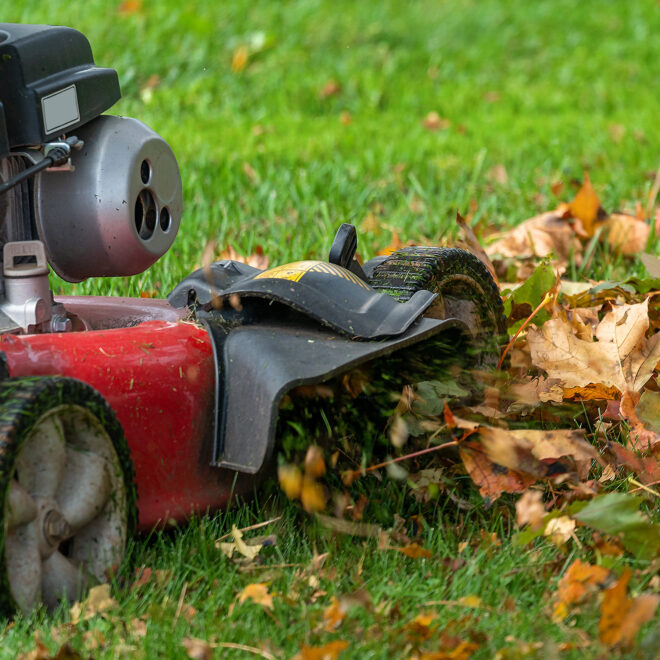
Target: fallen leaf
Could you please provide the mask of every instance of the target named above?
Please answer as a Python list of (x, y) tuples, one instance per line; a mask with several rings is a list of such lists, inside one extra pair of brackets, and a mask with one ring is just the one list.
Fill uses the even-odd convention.
[(568, 606), (582, 601), (590, 593), (603, 585), (609, 576), (609, 571), (601, 566), (591, 565), (577, 558), (570, 566), (559, 581), (557, 598), (552, 619), (556, 622), (564, 619), (568, 613)]
[(449, 119), (443, 118), (435, 111), (430, 111), (425, 117), (422, 121), (423, 127), (430, 131), (446, 130), (450, 127), (451, 123)]
[(486, 252), (492, 259), (498, 256), (514, 258), (518, 260), (534, 257), (540, 258), (554, 256), (555, 266), (564, 270), (572, 255), (577, 266), (581, 264), (582, 245), (569, 223), (562, 219), (554, 212), (548, 212), (527, 220), (502, 235), (498, 240), (487, 247)]
[(341, 640), (336, 640), (321, 646), (312, 646), (302, 645), (299, 653), (294, 656), (291, 660), (336, 660), (345, 649), (349, 646), (348, 642)]
[(187, 637), (182, 639), (181, 644), (185, 648), (188, 657), (194, 660), (212, 660), (213, 656), (213, 650), (211, 646), (207, 641), (197, 638), (189, 638)]
[(599, 636), (601, 641), (607, 645), (627, 647), (631, 646), (637, 633), (643, 624), (652, 619), (660, 601), (660, 595), (643, 594), (635, 598), (628, 598), (627, 593), (628, 584), (631, 574), (630, 568), (626, 567), (620, 579), (605, 592), (601, 607), (601, 618), (599, 624)]
[(616, 306), (606, 313), (595, 333), (597, 341), (585, 341), (574, 335), (571, 326), (566, 320), (554, 318), (544, 324), (542, 328), (529, 330), (527, 339), (534, 365), (544, 370), (549, 377), (558, 379), (564, 388), (583, 387), (591, 383), (601, 384), (607, 387), (614, 386), (622, 393), (626, 391), (639, 392), (649, 379), (660, 358), (660, 333), (653, 335), (648, 341), (645, 336), (649, 327), (648, 308), (648, 299), (641, 303)]
[(470, 477), (479, 488), (480, 494), (486, 499), (492, 501), (497, 499), (503, 492), (514, 493), (523, 492), (537, 480), (532, 476), (519, 474), (501, 465), (496, 464), (489, 459), (481, 443), (477, 442), (463, 442), (459, 447), (460, 456)]
[(342, 87), (340, 83), (333, 79), (330, 79), (324, 84), (319, 93), (319, 98), (324, 99), (339, 95), (342, 91)]
[(220, 254), (219, 257), (222, 260), (231, 260), (246, 264), (262, 270), (268, 269), (269, 261), (268, 257), (264, 255), (263, 249), (261, 246), (257, 246), (254, 253), (246, 257), (239, 254), (230, 243)]
[(472, 642), (461, 641), (455, 648), (445, 651), (422, 653), (417, 656), (413, 656), (412, 660), (468, 660), (479, 648), (479, 644)]
[(499, 286), (499, 280), (497, 276), (495, 268), (485, 249), (484, 249), (474, 233), (471, 227), (457, 211), (456, 217), (456, 221), (461, 231), (462, 236), (467, 245), (468, 250), (478, 257), (480, 261), (484, 264), (489, 271), (495, 282)]
[(424, 640), (430, 637), (435, 627), (433, 623), (438, 616), (434, 613), (422, 613), (424, 614), (419, 614), (412, 620), (407, 623), (404, 627), (409, 637), (419, 640)]
[(333, 596), (330, 605), (324, 610), (323, 615), (324, 629), (329, 632), (336, 630), (339, 627), (346, 615), (346, 609), (342, 603), (337, 598)]
[(575, 198), (568, 204), (568, 208), (572, 217), (579, 219), (586, 236), (590, 238), (594, 235), (598, 224), (608, 216), (602, 208), (600, 201), (592, 186), (590, 179), (589, 174), (585, 173), (584, 181)]
[(647, 244), (651, 231), (650, 226), (645, 222), (627, 214), (613, 213), (608, 218), (603, 224), (605, 240), (615, 251), (626, 256), (634, 256), (638, 255), (646, 249)]
[(255, 603), (262, 606), (267, 609), (273, 609), (273, 598), (271, 594), (269, 594), (267, 584), (263, 583), (253, 583), (246, 586), (236, 597), (240, 605), (247, 600), (250, 600)]
[(561, 517), (549, 519), (544, 531), (544, 535), (549, 537), (554, 544), (559, 547), (565, 544), (574, 534), (576, 523), (574, 520), (567, 516), (559, 516)]
[(646, 253), (640, 253), (639, 257), (646, 269), (651, 278), (660, 278), (660, 259), (654, 255)]
[(142, 0), (123, 0), (119, 5), (117, 9), (117, 13), (122, 16), (132, 15), (141, 11), (142, 7)]
[(244, 542), (242, 532), (234, 525), (232, 525), (232, 534), (234, 541), (229, 543), (218, 541), (215, 542), (215, 547), (221, 551), (226, 556), (231, 559), (236, 552), (250, 560), (253, 560), (259, 553), (263, 546), (261, 545), (249, 545)]
[(243, 71), (246, 67), (248, 63), (249, 55), (249, 51), (247, 46), (243, 44), (237, 47), (232, 56), (231, 65), (231, 69), (234, 73), (238, 73)]
[(504, 185), (508, 183), (508, 174), (505, 166), (500, 163), (492, 167), (486, 174), (486, 178), (499, 184)]
[(70, 615), (72, 623), (77, 623), (82, 620), (86, 620), (91, 618), (97, 614), (102, 613), (116, 606), (117, 602), (110, 596), (110, 585), (106, 583), (91, 588), (86, 598), (81, 602), (77, 601), (70, 608)]
[(432, 554), (429, 550), (422, 547), (416, 543), (412, 543), (402, 547), (392, 547), (391, 549), (401, 553), (411, 558), (431, 558)]
[(534, 490), (527, 490), (516, 503), (516, 520), (519, 527), (529, 523), (531, 529), (536, 531), (542, 527), (542, 523), (546, 513), (541, 492)]

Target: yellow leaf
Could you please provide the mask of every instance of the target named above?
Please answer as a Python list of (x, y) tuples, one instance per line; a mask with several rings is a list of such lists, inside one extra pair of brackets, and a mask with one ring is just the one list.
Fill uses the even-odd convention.
[(416, 543), (412, 543), (402, 547), (391, 548), (411, 558), (428, 558), (432, 557), (432, 553), (429, 550), (422, 547)]
[(117, 603), (110, 595), (110, 585), (106, 583), (91, 588), (86, 598), (81, 602), (75, 602), (70, 609), (70, 616), (73, 624), (81, 620), (86, 620), (115, 606)]
[(303, 644), (299, 653), (294, 656), (291, 660), (336, 660), (342, 652), (349, 646), (348, 642), (341, 640), (336, 640), (322, 646), (308, 646)]
[(241, 45), (234, 52), (232, 57), (231, 68), (233, 72), (239, 72), (243, 71), (246, 67), (248, 62), (249, 56), (249, 52), (247, 46)]
[(553, 611), (553, 618), (555, 622), (562, 620), (568, 613), (568, 605), (581, 602), (588, 594), (606, 581), (609, 575), (609, 571), (601, 566), (594, 566), (576, 559), (569, 567), (559, 582), (558, 593), (558, 600)]
[(571, 215), (581, 221), (585, 233), (588, 237), (592, 237), (595, 233), (597, 220), (603, 219), (606, 215), (601, 206), (600, 201), (591, 184), (588, 173), (585, 173), (584, 181), (574, 200), (568, 205)]
[(240, 603), (250, 600), (257, 604), (261, 605), (265, 608), (269, 609), (273, 609), (273, 598), (271, 594), (269, 594), (267, 584), (263, 583), (254, 583), (248, 585), (238, 594), (237, 598)]
[(119, 5), (116, 12), (120, 15), (125, 16), (131, 15), (141, 11), (142, 7), (142, 0), (123, 0)]
[(216, 541), (214, 546), (229, 558), (232, 558), (235, 552), (239, 553), (243, 556), (251, 560), (255, 558), (263, 546), (261, 545), (248, 545), (242, 540), (243, 533), (234, 525), (232, 525), (232, 535), (235, 542), (227, 543)]
[(483, 602), (479, 596), (473, 595), (467, 595), (469, 596), (464, 596), (458, 599), (457, 603), (462, 606), (476, 609), (481, 608), (484, 606)]
[(337, 598), (333, 596), (331, 603), (324, 611), (323, 616), (325, 630), (331, 632), (338, 628), (345, 617), (346, 613), (345, 607), (343, 605)]
[(326, 468), (322, 450), (316, 445), (310, 445), (306, 454), (304, 466), (306, 476), (314, 478), (318, 478), (324, 475), (326, 471)]
[(299, 469), (292, 465), (280, 465), (278, 468), (278, 478), (281, 487), (289, 499), (299, 499), (302, 489), (302, 475)]
[(314, 513), (324, 510), (326, 502), (326, 496), (322, 485), (314, 480), (306, 476), (303, 479), (301, 494), (301, 501), (304, 509), (309, 513)]

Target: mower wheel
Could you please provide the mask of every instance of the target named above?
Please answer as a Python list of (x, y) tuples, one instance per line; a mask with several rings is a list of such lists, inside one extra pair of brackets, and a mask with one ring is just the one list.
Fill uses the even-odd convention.
[(50, 610), (55, 609), (63, 598), (70, 600), (80, 599), (88, 587), (108, 580), (108, 573), (122, 562), (128, 536), (133, 533), (137, 520), (136, 495), (133, 466), (121, 426), (104, 398), (89, 385), (73, 379), (54, 377), (7, 379), (0, 384), (0, 579), (0, 615), (19, 610), (27, 614), (43, 604)]
[(407, 301), (418, 290), (427, 290), (440, 294), (427, 310), (425, 316), (441, 319), (456, 318), (465, 323), (482, 351), (480, 362), (486, 364), (496, 360), (499, 352), (498, 345), (506, 336), (506, 327), (502, 301), (498, 288), (489, 272), (479, 259), (471, 253), (461, 249), (420, 246), (413, 246), (397, 250), (376, 266), (369, 282), (373, 288), (394, 297), (401, 302)]

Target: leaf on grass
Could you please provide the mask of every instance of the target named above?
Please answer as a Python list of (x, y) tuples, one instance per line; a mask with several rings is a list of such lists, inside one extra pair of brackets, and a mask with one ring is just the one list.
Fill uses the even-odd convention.
[(299, 653), (294, 656), (291, 660), (337, 660), (342, 652), (349, 647), (348, 642), (341, 640), (336, 640), (321, 646), (312, 646), (302, 645)]
[(188, 657), (194, 660), (211, 660), (213, 657), (213, 650), (210, 644), (205, 640), (197, 638), (189, 638), (187, 637), (182, 639), (181, 644), (185, 649)]
[(559, 462), (559, 459), (569, 457), (574, 461), (578, 474), (582, 478), (586, 478), (592, 461), (598, 459), (598, 453), (584, 438), (584, 431), (571, 429), (546, 431), (521, 429), (515, 430), (483, 427), (478, 431), (486, 454), (491, 461), (512, 470), (539, 478), (553, 476), (571, 471), (572, 467), (569, 461)]
[(627, 647), (631, 646), (637, 633), (643, 624), (652, 619), (660, 601), (660, 595), (643, 594), (635, 598), (628, 598), (627, 593), (628, 584), (631, 574), (630, 569), (626, 567), (620, 579), (605, 592), (601, 607), (601, 618), (599, 624), (599, 636), (601, 641), (607, 645)]
[(329, 632), (332, 632), (339, 627), (346, 615), (347, 609), (342, 602), (333, 596), (331, 600), (331, 604), (324, 610), (323, 617), (324, 629)]
[(117, 602), (110, 596), (110, 585), (106, 583), (91, 588), (87, 596), (82, 602), (77, 601), (71, 606), (70, 611), (71, 622), (75, 624), (82, 620), (86, 620), (91, 618), (97, 614), (102, 613), (116, 606)]
[(457, 646), (450, 650), (434, 652), (425, 652), (417, 656), (413, 656), (414, 660), (468, 660), (479, 648), (478, 643), (462, 641)]
[(418, 544), (413, 542), (405, 546), (399, 547), (395, 547), (389, 548), (401, 553), (411, 558), (417, 559), (418, 558), (432, 558), (432, 553), (428, 549), (424, 548)]
[(565, 268), (571, 257), (578, 266), (581, 262), (582, 245), (570, 224), (553, 212), (547, 212), (529, 219), (502, 235), (500, 239), (486, 248), (486, 253), (492, 258), (499, 256), (512, 258), (518, 260), (534, 257), (542, 258), (553, 256), (556, 267)]
[(608, 443), (608, 449), (614, 456), (615, 463), (617, 467), (623, 466), (629, 470), (637, 474), (640, 481), (644, 484), (650, 484), (660, 482), (660, 462), (653, 456), (649, 456), (645, 457), (639, 456), (630, 449), (623, 446), (615, 442)]
[(234, 525), (232, 525), (232, 534), (234, 541), (230, 543), (218, 541), (215, 542), (215, 547), (221, 551), (226, 556), (231, 559), (236, 552), (250, 560), (253, 560), (259, 553), (263, 546), (259, 544), (255, 545), (247, 545), (243, 539), (243, 533)]
[(568, 606), (583, 601), (587, 595), (604, 584), (609, 575), (609, 571), (601, 566), (593, 566), (577, 558), (569, 567), (559, 582), (556, 602), (554, 608), (552, 619), (556, 622), (563, 620), (568, 614)]
[(362, 537), (378, 538), (382, 530), (380, 526), (371, 523), (355, 522), (318, 513), (315, 516), (318, 522), (325, 527), (337, 532), (350, 535)]
[(646, 247), (651, 230), (650, 225), (634, 216), (618, 213), (612, 213), (604, 223), (605, 239), (615, 251), (626, 256), (635, 256), (640, 254)]
[(647, 340), (645, 335), (649, 327), (648, 299), (642, 303), (616, 306), (606, 314), (596, 330), (597, 341), (585, 341), (574, 335), (571, 326), (566, 320), (554, 318), (544, 324), (542, 328), (529, 330), (527, 339), (534, 365), (544, 370), (549, 377), (558, 379), (564, 388), (582, 387), (594, 382), (608, 387), (614, 386), (622, 393), (627, 390), (638, 392), (647, 382), (660, 358), (660, 333)]
[(523, 492), (536, 481), (535, 477), (520, 474), (505, 467), (492, 462), (487, 456), (481, 443), (477, 442), (464, 442), (459, 445), (459, 453), (467, 471), (473, 481), (479, 488), (480, 493), (486, 500), (495, 501), (503, 492), (516, 493)]
[(232, 56), (231, 66), (231, 70), (236, 73), (242, 72), (246, 67), (248, 63), (249, 56), (249, 52), (248, 47), (244, 44), (237, 47)]
[(619, 535), (625, 548), (638, 557), (644, 559), (650, 559), (656, 556), (660, 550), (660, 524), (654, 523), (638, 510), (643, 500), (630, 494), (613, 492), (601, 495), (594, 498), (578, 511), (572, 515), (576, 520), (597, 530), (608, 534)]
[[(267, 269), (269, 265), (269, 258), (265, 255), (261, 246), (256, 246), (254, 253), (247, 256), (244, 256), (238, 253), (231, 244), (227, 244), (227, 246), (220, 254), (218, 258), (236, 261), (252, 266), (261, 270)], [(256, 176), (255, 172), (252, 178)]]
[(574, 535), (574, 531), (576, 526), (576, 521), (567, 516), (561, 516), (559, 517), (550, 519), (544, 529), (544, 535), (549, 537), (554, 544), (559, 547), (563, 545)]
[(471, 227), (457, 211), (456, 217), (456, 221), (461, 231), (463, 239), (467, 245), (468, 250), (474, 254), (486, 267), (489, 271), (495, 282), (499, 286), (499, 281), (493, 263), (474, 233)]
[(541, 492), (537, 490), (527, 490), (516, 503), (516, 520), (519, 527), (529, 523), (531, 529), (535, 531), (540, 530), (546, 513)]
[(409, 637), (416, 640), (424, 640), (430, 637), (435, 628), (433, 623), (438, 616), (434, 613), (423, 613), (417, 615), (414, 619), (405, 624), (404, 629)]
[(246, 586), (236, 597), (240, 605), (247, 600), (250, 600), (255, 603), (262, 606), (267, 609), (273, 609), (273, 597), (268, 591), (268, 587), (266, 583), (253, 583)]
[[(653, 430), (648, 429), (637, 414), (636, 405), (640, 399), (638, 394), (627, 391), (622, 395), (620, 403), (620, 416), (628, 421), (630, 428), (628, 443), (631, 447), (639, 451), (653, 451), (656, 446), (660, 445), (660, 434)], [(651, 415), (655, 417), (656, 411), (651, 411)], [(655, 394), (650, 391), (649, 394)], [(647, 401), (653, 398), (649, 397)]]
[(574, 199), (567, 206), (571, 216), (580, 220), (585, 235), (590, 238), (594, 235), (598, 224), (606, 218), (607, 214), (602, 207), (599, 199), (591, 184), (589, 174), (585, 173), (584, 180)]

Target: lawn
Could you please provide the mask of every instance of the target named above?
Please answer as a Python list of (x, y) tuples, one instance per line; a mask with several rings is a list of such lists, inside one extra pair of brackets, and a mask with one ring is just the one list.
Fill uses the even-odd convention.
[[(166, 138), (179, 158), (184, 188), (184, 217), (173, 249), (144, 275), (71, 284), (53, 278), (54, 291), (87, 294), (164, 295), (202, 260), (202, 250), (213, 240), (217, 259), (230, 244), (241, 256), (262, 250), (272, 265), (305, 258), (325, 259), (335, 230), (341, 222), (354, 222), (360, 230), (358, 253), (367, 259), (394, 242), (452, 243), (457, 209), (481, 232), (503, 229), (557, 205), (553, 183), (582, 178), (587, 170), (605, 209), (629, 208), (647, 199), (659, 163), (657, 64), (660, 59), (660, 8), (657, 2), (575, 2), (564, 0), (517, 3), (490, 0), (329, 2), (311, 1), (218, 3), (207, 0), (44, 2), (18, 0), (4, 8), (3, 21), (70, 25), (87, 34), (97, 63), (117, 69), (124, 97), (111, 112), (139, 118)], [(184, 637), (209, 640), (214, 657), (250, 657), (250, 651), (228, 648), (228, 643), (261, 649), (263, 657), (292, 657), (302, 646), (347, 641), (343, 658), (391, 658), (474, 645), (473, 658), (585, 658), (609, 653), (597, 641), (598, 605), (590, 602), (560, 624), (551, 621), (552, 603), (561, 574), (587, 550), (572, 540), (561, 550), (543, 539), (530, 547), (514, 545), (513, 497), (487, 509), (465, 476), (457, 476), (448, 493), (423, 506), (405, 494), (403, 485), (389, 481), (366, 484), (369, 522), (389, 528), (402, 516), (405, 531), (433, 554), (416, 558), (378, 547), (378, 540), (330, 533), (271, 486), (237, 509), (200, 519), (181, 529), (137, 539), (130, 550), (134, 566), (150, 569), (132, 588), (135, 577), (117, 579), (111, 595), (119, 604), (74, 627), (67, 609), (14, 620), (1, 634), (0, 658), (34, 649), (36, 635), (52, 653), (66, 641), (84, 657), (185, 657)], [(242, 527), (283, 516), (259, 532), (278, 536), (276, 545), (263, 548), (260, 564), (243, 566), (226, 559), (214, 543), (234, 525)], [(638, 260), (611, 260), (600, 254), (582, 276), (600, 280), (645, 272)], [(646, 624), (630, 657), (652, 658), (660, 643), (657, 622)], [(629, 558), (604, 559), (614, 569), (625, 563), (640, 571), (635, 590), (647, 588), (658, 565)], [(238, 598), (244, 586), (267, 583), (273, 607)], [(327, 622), (335, 597), (343, 609), (336, 627)]]

